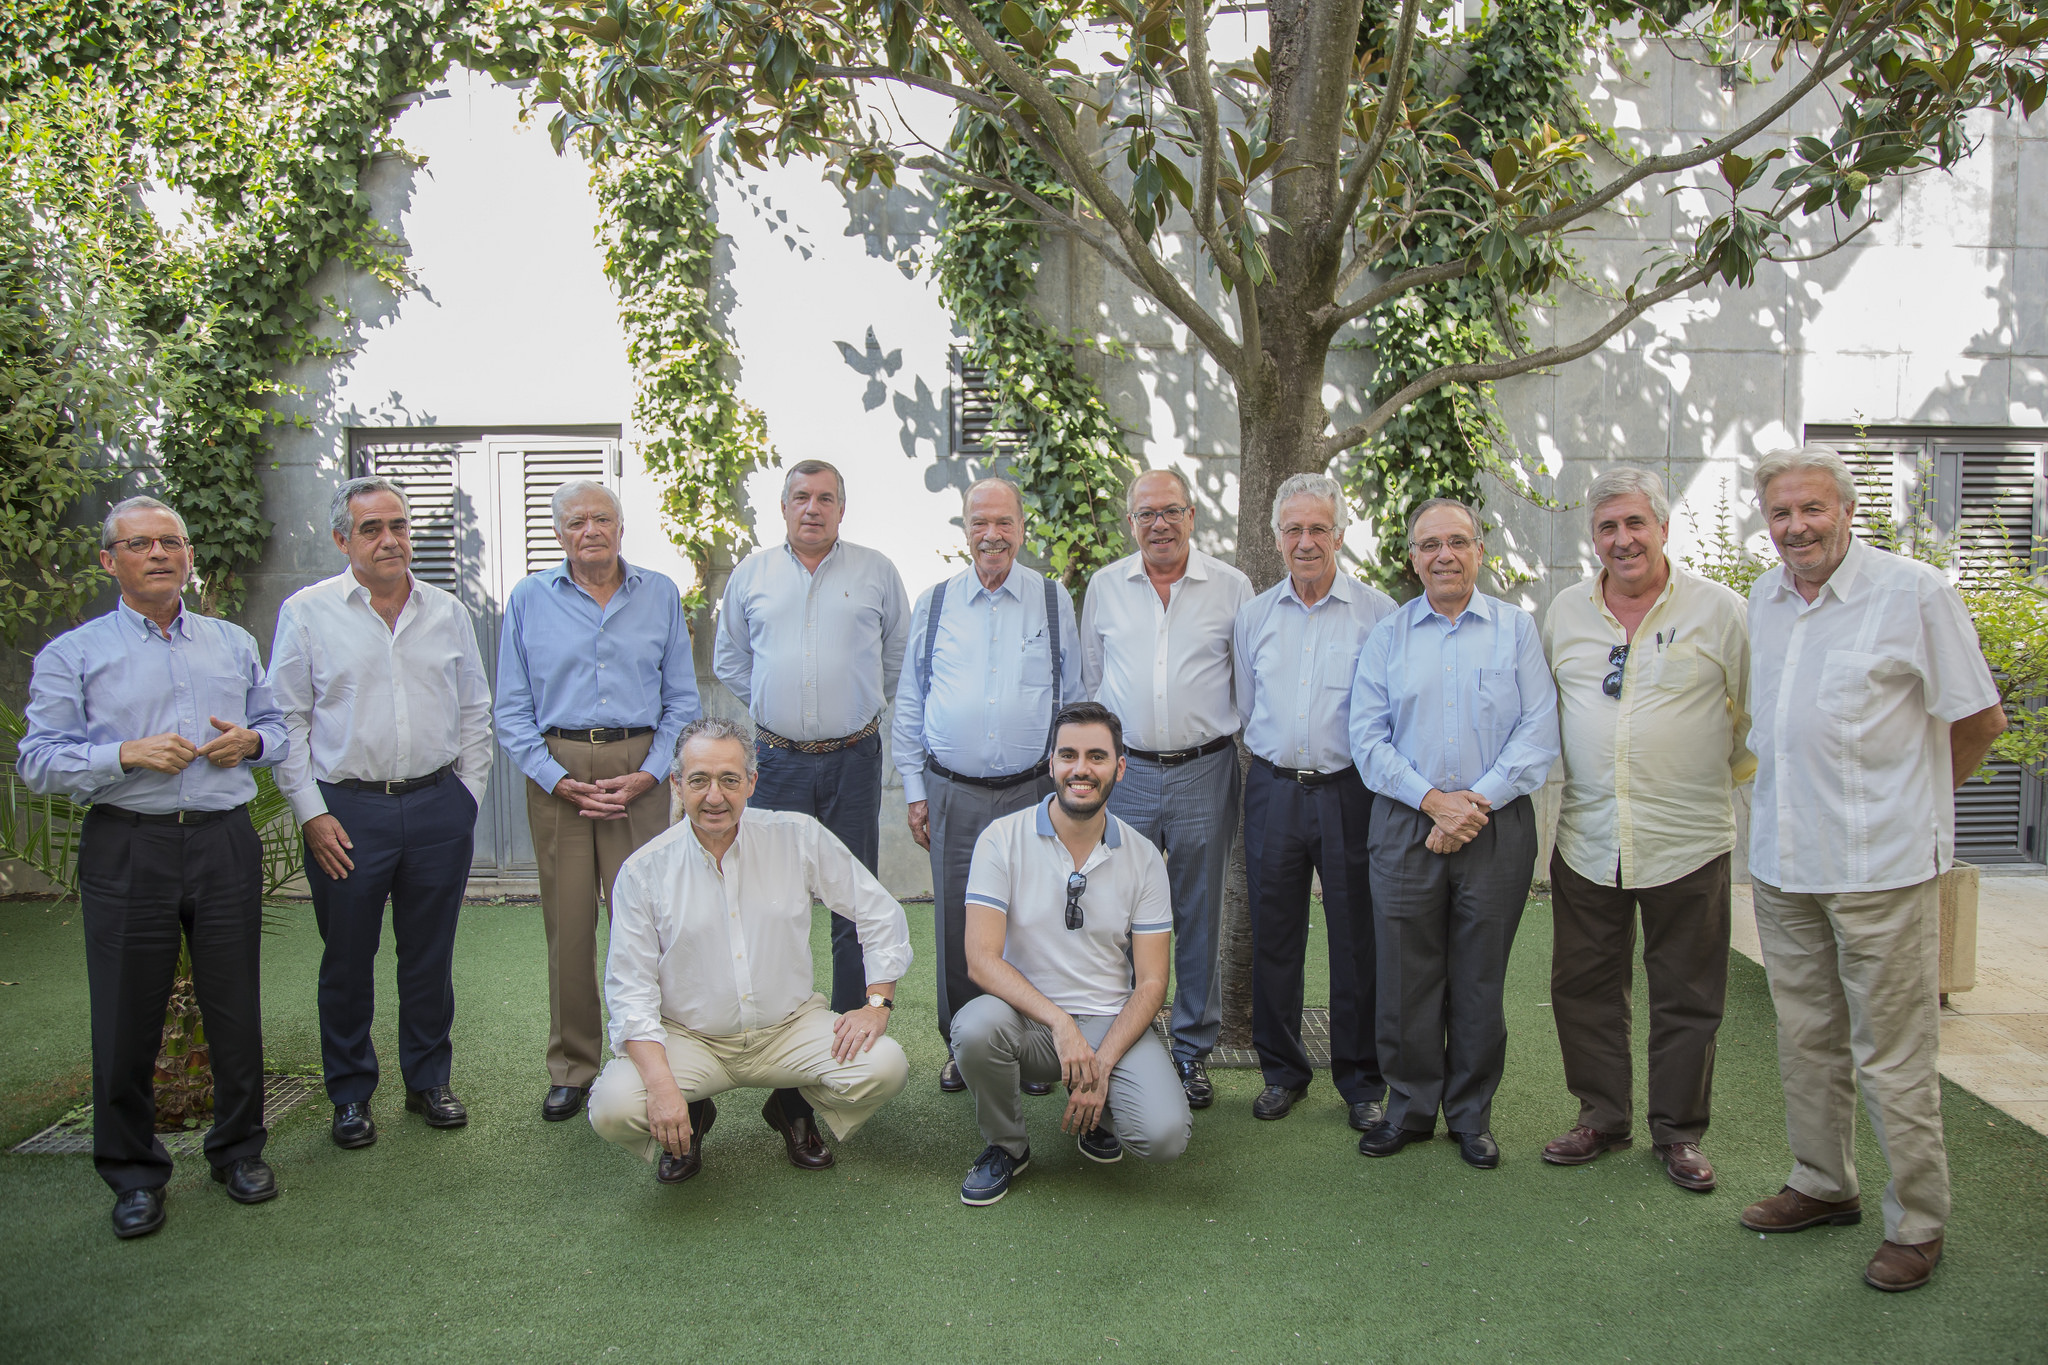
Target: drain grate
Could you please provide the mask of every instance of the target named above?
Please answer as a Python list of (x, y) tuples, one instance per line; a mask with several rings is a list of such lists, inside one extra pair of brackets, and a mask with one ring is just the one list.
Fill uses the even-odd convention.
[[(1326, 1069), (1331, 1065), (1329, 1009), (1321, 1007), (1304, 1008), (1302, 1015), (1302, 1038), (1304, 1049), (1312, 1066)], [(1259, 1069), (1259, 1060), (1255, 1050), (1248, 1048), (1233, 1048), (1218, 1046), (1210, 1054), (1206, 1064), (1213, 1069)], [(1154, 1031), (1171, 1052), (1172, 1045), (1170, 1030), (1171, 1000), (1161, 1007), (1153, 1023)]]
[[(88, 1104), (11, 1149), (13, 1155), (57, 1155), (90, 1154), (92, 1150), (92, 1109)], [(315, 1078), (268, 1074), (264, 1079), (264, 1124), (272, 1128), (281, 1116), (319, 1092), (320, 1082)], [(173, 1157), (202, 1157), (206, 1129), (202, 1127), (157, 1135)]]

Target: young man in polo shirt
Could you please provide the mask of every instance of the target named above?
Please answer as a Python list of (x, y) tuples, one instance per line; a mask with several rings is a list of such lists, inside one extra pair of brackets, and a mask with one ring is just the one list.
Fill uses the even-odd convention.
[(1190, 1107), (1171, 1058), (1149, 1026), (1165, 996), (1173, 921), (1169, 883), (1158, 849), (1105, 809), (1124, 768), (1122, 727), (1115, 713), (1093, 702), (1066, 706), (1057, 715), (1051, 765), (1056, 792), (1041, 804), (994, 821), (977, 841), (966, 893), (966, 952), (972, 981), (986, 993), (955, 1012), (952, 1039), (960, 1071), (975, 1098), (977, 1123), (987, 1144), (962, 1186), (962, 1202), (977, 1206), (995, 1203), (1031, 1160), (1020, 1096), (1024, 1081), (1062, 1081), (1070, 1092), (1060, 1131), (1076, 1133), (1081, 1153), (1101, 1163), (1119, 1160), (1126, 1145), (1146, 1161), (1171, 1161), (1184, 1151), (1191, 1131)]

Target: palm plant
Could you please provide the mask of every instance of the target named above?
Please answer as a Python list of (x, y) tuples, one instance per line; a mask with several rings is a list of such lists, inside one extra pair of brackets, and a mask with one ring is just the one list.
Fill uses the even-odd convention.
[[(47, 878), (67, 899), (77, 895), (79, 840), (88, 806), (59, 795), (39, 795), (29, 790), (16, 772), (17, 747), (27, 728), (22, 714), (0, 703), (0, 858), (15, 859)], [(192, 978), (189, 944), (181, 943), (156, 1069), (157, 1126), (162, 1130), (197, 1126), (212, 1114), (213, 1090), (210, 1056)], [(261, 845), (264, 932), (276, 931), (285, 922), (270, 900), (301, 872), (301, 843), (289, 804), (267, 768), (253, 769), (257, 791), (248, 809)]]

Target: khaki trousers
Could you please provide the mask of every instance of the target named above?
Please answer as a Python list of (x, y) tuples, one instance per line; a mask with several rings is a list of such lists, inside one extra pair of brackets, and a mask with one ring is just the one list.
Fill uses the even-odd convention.
[(1859, 1083), (1877, 1141), (1892, 1174), (1883, 1198), (1886, 1240), (1911, 1245), (1942, 1235), (1951, 1204), (1940, 1106), (1938, 988), (1938, 920), (1936, 882), (1932, 879), (1911, 887), (1871, 893), (1799, 894), (1756, 882), (1753, 889), (1759, 935), (1779, 1023), (1779, 1057), (1794, 1168), (1787, 1185), (1818, 1200), (1845, 1201), (1859, 1196), (1854, 1154), (1856, 1088)]
[[(845, 1063), (832, 1058), (836, 1018), (822, 995), (813, 995), (788, 1018), (769, 1028), (725, 1036), (697, 1033), (665, 1018), (665, 1047), (671, 1071), (687, 1102), (697, 1102), (736, 1088), (797, 1089), (840, 1140), (850, 1137), (887, 1101), (905, 1089), (909, 1064), (898, 1042), (886, 1035)], [(632, 1059), (618, 1056), (606, 1066), (591, 1092), (588, 1104), (591, 1125), (598, 1135), (654, 1163), (662, 1151), (648, 1124), (646, 1088)]]
[[(598, 1074), (603, 1044), (600, 979), (596, 948), (597, 904), (602, 893), (609, 914), (610, 889), (624, 859), (668, 827), (670, 807), (668, 784), (661, 782), (630, 804), (624, 820), (596, 820), (529, 779), (526, 785), (530, 829), (537, 860), (549, 962), (550, 1024), (547, 1064), (551, 1085), (587, 1087)], [(647, 758), (653, 734), (603, 744), (547, 737), (548, 751), (575, 781), (590, 782), (635, 772)]]

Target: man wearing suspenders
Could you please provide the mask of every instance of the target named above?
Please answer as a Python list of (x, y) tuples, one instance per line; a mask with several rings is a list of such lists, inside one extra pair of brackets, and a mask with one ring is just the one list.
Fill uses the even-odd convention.
[[(973, 567), (921, 594), (913, 613), (910, 635), (915, 669), (914, 685), (898, 688), (891, 749), (904, 782), (910, 832), (931, 853), (939, 1030), (950, 1043), (953, 1015), (980, 992), (970, 979), (964, 944), (965, 896), (975, 841), (993, 820), (1043, 801), (1053, 791), (1046, 760), (1051, 720), (1062, 704), (1082, 696), (1074, 609), (1065, 588), (1015, 560), (1025, 534), (1022, 498), (1015, 484), (995, 477), (978, 480), (966, 492), (963, 516)], [(941, 1088), (954, 1093), (966, 1088), (950, 1058), (941, 1074)]]

